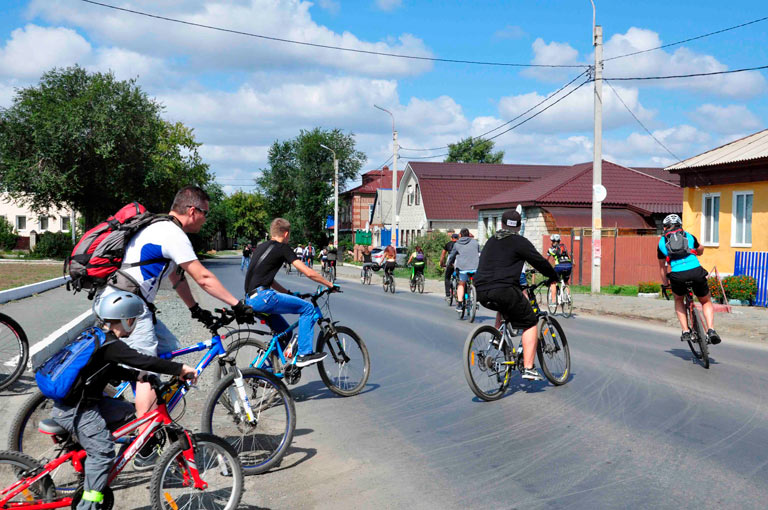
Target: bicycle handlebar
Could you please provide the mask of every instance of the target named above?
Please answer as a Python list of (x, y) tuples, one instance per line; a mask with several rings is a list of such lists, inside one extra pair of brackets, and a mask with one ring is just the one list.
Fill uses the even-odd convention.
[(214, 319), (214, 322), (209, 326), (206, 327), (214, 334), (221, 328), (229, 324), (235, 320), (235, 313), (231, 310), (219, 308), (214, 309), (214, 313), (218, 313), (220, 317)]
[(298, 294), (295, 296), (304, 299), (309, 298), (315, 300), (326, 294), (331, 294), (329, 293), (337, 292), (342, 293), (341, 289), (335, 286), (331, 288), (327, 287), (321, 291), (313, 293), (306, 293)]

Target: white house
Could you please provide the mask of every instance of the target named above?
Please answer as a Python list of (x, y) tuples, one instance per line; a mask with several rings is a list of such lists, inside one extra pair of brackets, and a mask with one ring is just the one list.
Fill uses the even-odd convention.
[(71, 232), (71, 224), (73, 212), (64, 209), (50, 208), (42, 214), (38, 214), (25, 205), (15, 201), (6, 193), (0, 193), (0, 216), (10, 223), (21, 238), (20, 247), (29, 247), (29, 239), (45, 232)]

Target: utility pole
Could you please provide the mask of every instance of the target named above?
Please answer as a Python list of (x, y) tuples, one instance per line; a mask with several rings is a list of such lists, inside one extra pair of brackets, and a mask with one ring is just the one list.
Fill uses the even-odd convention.
[(602, 27), (595, 24), (595, 2), (591, 0), (593, 9), (593, 42), (595, 58), (594, 73), (594, 144), (593, 167), (592, 222), (591, 293), (600, 293), (601, 287), (601, 229), (602, 225), (601, 214), (601, 201), (606, 197), (600, 196), (602, 189), (602, 79), (603, 53), (603, 40)]
[(374, 107), (387, 113), (392, 117), (393, 147), (393, 163), (392, 208), (392, 229), (391, 244), (393, 247), (397, 247), (397, 240), (399, 223), (397, 213), (397, 196), (398, 188), (397, 175), (398, 151), (399, 149), (397, 137), (397, 132), (395, 129), (395, 123), (393, 114), (390, 111), (378, 106), (374, 104)]
[(322, 144), (320, 144), (321, 147), (326, 149), (333, 153), (334, 179), (333, 178), (334, 187), (334, 246), (338, 251), (338, 211), (339, 207), (338, 200), (338, 160), (336, 154), (334, 150)]

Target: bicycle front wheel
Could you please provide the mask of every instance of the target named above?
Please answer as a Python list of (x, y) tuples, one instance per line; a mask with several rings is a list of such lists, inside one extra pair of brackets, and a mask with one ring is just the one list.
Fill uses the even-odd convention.
[(364, 342), (352, 329), (342, 326), (337, 326), (334, 333), (329, 333), (323, 336), (318, 336), (316, 352), (324, 352), (328, 354), (326, 358), (318, 364), (319, 375), (328, 388), (333, 392), (341, 396), (351, 396), (360, 393), (365, 386), (370, 374), (370, 361), (368, 351)]
[[(251, 367), (262, 355), (267, 349), (269, 345), (269, 340), (265, 341), (258, 338), (254, 335), (250, 334), (251, 330), (235, 330), (229, 336), (232, 340), (229, 344), (226, 349), (225, 359), (233, 361), (235, 367)], [(278, 355), (273, 351), (267, 360), (266, 359), (260, 368), (273, 373), (279, 373), (281, 369)], [(227, 363), (222, 364), (216, 363), (214, 370), (215, 380), (220, 380), (229, 375), (235, 369)], [(268, 339), (270, 337), (263, 336), (262, 338)]]
[(509, 346), (502, 342), (502, 336), (500, 331), (489, 325), (481, 325), (469, 334), (465, 342), (463, 354), (463, 361), (465, 377), (470, 388), (475, 395), (485, 401), (492, 401), (501, 398), (509, 384), (510, 377), (514, 364)]
[(539, 336), (538, 340), (537, 353), (540, 365), (544, 374), (553, 385), (562, 385), (567, 382), (570, 372), (570, 352), (566, 337), (560, 324), (552, 317), (543, 317), (539, 320), (538, 331)]
[(689, 346), (693, 353), (705, 369), (709, 369), (710, 363), (708, 353), (707, 336), (703, 324), (704, 324), (703, 319), (699, 310), (694, 308), (692, 315), (692, 326), (691, 331), (692, 340), (688, 341)]
[(563, 302), (562, 305), (562, 309), (564, 317), (569, 318), (573, 315), (573, 303), (571, 294), (568, 286), (564, 286), (562, 289), (562, 298)]
[(196, 488), (191, 477), (190, 464), (182, 453), (189, 447), (186, 438), (178, 441), (164, 451), (153, 472), (151, 488), (151, 499), (154, 510), (177, 510), (181, 508), (193, 510), (235, 510), (239, 505), (243, 491), (243, 469), (232, 446), (221, 438), (208, 434), (193, 434), (192, 438), (194, 445), (194, 464), (200, 478), (207, 486), (203, 489)]
[(243, 394), (238, 387), (237, 373), (231, 374), (219, 382), (209, 395), (203, 414), (201, 428), (203, 432), (217, 435), (227, 440), (233, 447), (237, 453), (247, 474), (259, 474), (269, 469), (281, 460), (292, 440), (296, 422), (295, 406), (290, 393), (282, 382), (267, 372), (257, 369), (242, 369)]
[[(42, 467), (40, 463), (32, 457), (19, 452), (11, 451), (0, 451), (0, 491), (8, 488)], [(56, 490), (50, 476), (46, 475), (26, 489), (7, 501), (3, 508), (9, 508), (31, 506), (36, 503), (52, 503), (56, 498)], [(2, 499), (8, 496), (3, 494)]]
[(18, 323), (6, 315), (0, 313), (0, 361), (0, 390), (6, 389), (20, 378), (24, 371), (28, 362), (29, 352), (28, 340), (24, 331)]
[(470, 288), (469, 296), (469, 300), (467, 304), (469, 307), (469, 322), (472, 323), (474, 322), (478, 306), (477, 301), (476, 290), (473, 284)]

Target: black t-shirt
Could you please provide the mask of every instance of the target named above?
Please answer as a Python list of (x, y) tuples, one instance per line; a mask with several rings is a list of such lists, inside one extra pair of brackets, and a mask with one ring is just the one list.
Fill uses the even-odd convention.
[(520, 277), (525, 261), (549, 279), (557, 279), (557, 274), (549, 263), (536, 249), (529, 240), (519, 234), (510, 234), (500, 238), (495, 235), (489, 239), (481, 252), (478, 267), (475, 276), (475, 285), (478, 291), (515, 286), (520, 287)]
[(247, 274), (245, 280), (245, 291), (248, 295), (252, 294), (257, 287), (271, 287), (275, 276), (284, 263), (292, 264), (298, 258), (288, 244), (279, 242), (274, 240), (270, 240), (257, 246), (253, 253)]
[[(448, 257), (452, 251), (455, 244), (455, 241), (449, 241), (444, 245), (443, 250), (445, 250), (446, 254), (446, 261), (447, 261), (449, 257)], [(452, 264), (448, 265), (446, 266), (448, 267), (452, 267)]]
[(245, 247), (242, 253), (244, 257), (250, 257), (252, 250), (247, 247)]
[[(693, 239), (693, 246), (689, 247), (690, 248), (694, 250), (698, 249), (700, 245), (696, 237), (692, 234), (690, 234)], [(662, 260), (666, 259), (666, 257), (663, 253), (658, 245), (657, 246), (657, 259)]]
[(364, 264), (365, 263), (371, 263), (372, 261), (372, 254), (368, 252), (363, 252), (362, 255)]

